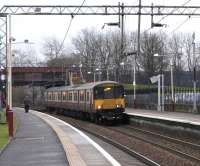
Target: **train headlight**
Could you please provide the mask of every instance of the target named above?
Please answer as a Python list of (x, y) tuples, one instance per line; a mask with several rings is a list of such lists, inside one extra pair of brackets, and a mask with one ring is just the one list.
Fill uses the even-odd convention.
[(122, 106), (118, 104), (117, 103), (116, 107), (119, 108)]
[(101, 105), (98, 105), (97, 109), (98, 108), (99, 111), (102, 107), (101, 106)]

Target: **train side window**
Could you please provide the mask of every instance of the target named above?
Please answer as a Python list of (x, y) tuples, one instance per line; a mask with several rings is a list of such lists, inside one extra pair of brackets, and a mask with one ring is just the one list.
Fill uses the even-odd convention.
[(52, 99), (54, 102), (55, 98), (55, 94), (56, 93), (52, 92)]
[(53, 93), (53, 101), (55, 101), (56, 97), (56, 95), (54, 91)]
[(48, 100), (51, 100), (51, 94), (52, 93), (48, 92)]
[(66, 92), (64, 92), (66, 91), (62, 92), (62, 100), (65, 101), (66, 99)]
[(71, 101), (72, 101), (72, 92), (69, 92), (68, 100)]
[(115, 98), (123, 98), (124, 96), (124, 90), (123, 86), (115, 86), (114, 91)]
[(90, 94), (89, 92), (86, 92), (86, 101), (89, 102)]
[(50, 99), (52, 102), (53, 98), (53, 95), (51, 91), (50, 95)]
[(57, 101), (57, 92), (55, 92), (55, 99), (53, 100)]
[(58, 101), (61, 101), (61, 92), (58, 92)]
[(68, 94), (69, 94), (66, 90), (66, 101), (68, 101)]
[(96, 87), (94, 90), (94, 99), (103, 99), (104, 97), (104, 91), (103, 87)]
[(56, 91), (55, 96), (55, 100), (58, 101), (58, 93)]
[(84, 101), (84, 91), (80, 91), (79, 96), (80, 101)]
[(78, 101), (78, 93), (76, 92), (74, 92), (74, 101)]
[(69, 102), (70, 98), (70, 93), (68, 93), (67, 101), (68, 100)]
[(54, 92), (54, 101), (57, 101), (57, 92)]

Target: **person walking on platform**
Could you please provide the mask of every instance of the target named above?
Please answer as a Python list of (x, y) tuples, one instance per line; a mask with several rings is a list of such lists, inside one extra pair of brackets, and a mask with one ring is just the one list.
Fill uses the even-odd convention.
[(24, 100), (24, 105), (25, 113), (28, 113), (30, 106), (30, 100), (28, 96), (26, 96)]

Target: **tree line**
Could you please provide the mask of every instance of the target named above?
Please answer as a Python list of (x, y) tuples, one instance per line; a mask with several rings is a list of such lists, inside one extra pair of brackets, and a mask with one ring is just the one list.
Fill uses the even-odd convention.
[[(98, 69), (106, 77), (107, 72), (113, 72), (117, 80), (121, 70), (132, 70), (134, 64), (133, 62), (135, 57), (136, 73), (144, 73), (148, 77), (164, 71), (170, 71), (170, 65), (173, 65), (173, 70), (178, 72), (185, 71), (193, 71), (193, 52), (195, 51), (195, 65), (199, 68), (200, 48), (196, 44), (196, 47), (193, 51), (193, 43), (192, 34), (176, 33), (170, 35), (162, 31), (155, 33), (151, 32), (149, 33), (141, 33), (140, 52), (140, 56), (129, 54), (131, 52), (137, 52), (137, 32), (131, 32), (124, 34), (123, 44), (120, 31), (99, 32), (94, 29), (83, 29), (79, 34), (72, 39), (73, 48), (74, 52), (70, 52), (63, 46), (61, 41), (54, 37), (45, 39), (41, 51), (45, 58), (45, 60), (39, 65), (54, 66), (66, 66), (75, 65), (80, 66), (93, 73)], [(15, 66), (22, 66), (26, 63), (33, 66), (35, 62), (37, 67), (38, 65), (31, 56), (34, 52), (29, 51), (26, 57), (24, 51), (16, 50), (18, 56), (13, 57)], [(172, 64), (169, 64), (171, 60)]]

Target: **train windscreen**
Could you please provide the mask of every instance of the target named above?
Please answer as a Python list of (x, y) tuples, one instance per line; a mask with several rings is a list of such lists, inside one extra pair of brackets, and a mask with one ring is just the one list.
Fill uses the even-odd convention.
[(124, 90), (123, 86), (103, 86), (101, 87), (96, 87), (94, 90), (94, 98), (97, 99), (106, 99), (119, 98), (123, 98), (124, 96)]

